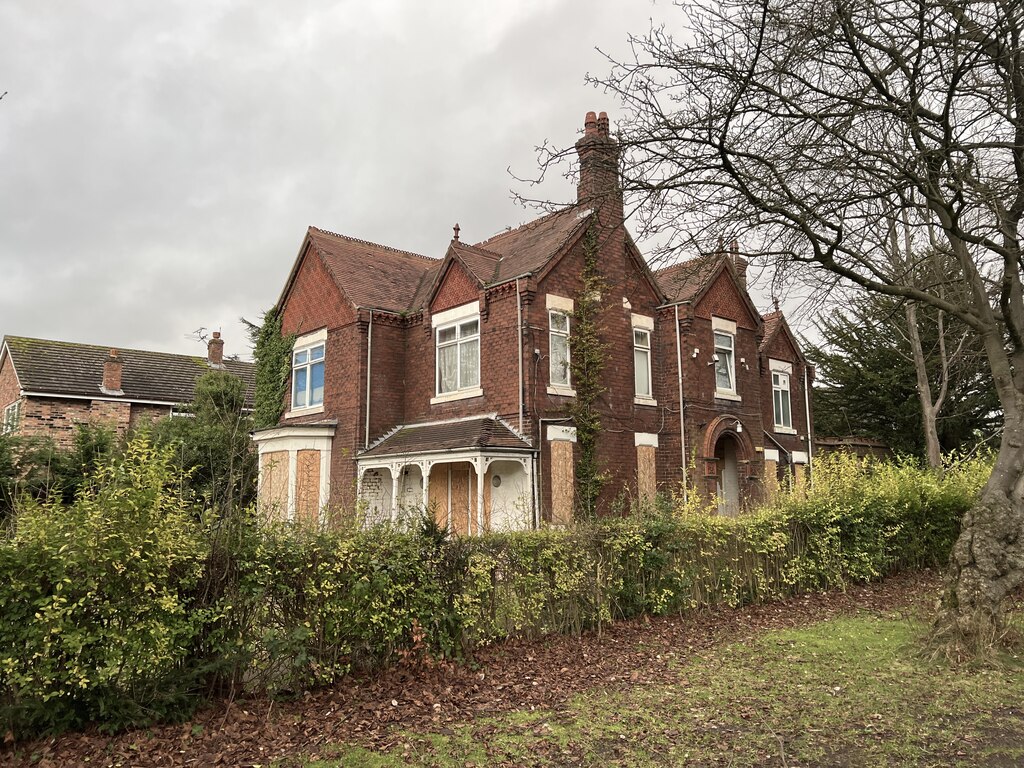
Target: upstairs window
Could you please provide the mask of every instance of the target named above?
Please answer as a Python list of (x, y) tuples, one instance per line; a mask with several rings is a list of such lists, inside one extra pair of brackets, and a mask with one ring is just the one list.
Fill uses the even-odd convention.
[(570, 347), (569, 343), (570, 329), (569, 317), (566, 313), (558, 311), (549, 311), (549, 352), (550, 384), (556, 387), (570, 387)]
[(478, 316), (447, 325), (439, 326), (436, 330), (436, 390), (438, 395), (442, 395), (467, 390), (474, 390), (480, 388), (480, 321)]
[(793, 428), (791, 409), (791, 382), (793, 366), (791, 362), (773, 359), (768, 360), (771, 375), (773, 399), (774, 427), (776, 432), (796, 434)]
[(14, 432), (18, 429), (20, 420), (21, 400), (19, 399), (4, 408), (0, 422), (0, 434), (9, 434)]
[(294, 349), (293, 355), (292, 378), (292, 410), (322, 406), (324, 398), (325, 366), (325, 340), (314, 344)]
[(774, 405), (774, 427), (788, 430), (792, 429), (790, 387), (790, 377), (788, 373), (773, 370), (772, 375), (773, 401)]
[[(633, 338), (635, 395), (634, 404), (649, 406), (657, 405), (653, 391), (652, 362), (652, 339), (654, 328), (654, 317), (631, 313), (631, 322)], [(628, 300), (624, 299), (624, 306), (628, 305)]]
[(713, 361), (715, 378), (715, 388), (714, 397), (736, 401), (741, 400), (737, 390), (736, 349), (737, 325), (735, 321), (720, 317), (712, 316), (713, 346)]
[(633, 328), (634, 348), (635, 394), (637, 398), (653, 398), (651, 383), (651, 333), (648, 329)]
[(734, 352), (735, 348), (735, 334), (715, 330), (714, 335), (714, 343), (716, 387), (717, 392), (736, 393), (735, 366)]

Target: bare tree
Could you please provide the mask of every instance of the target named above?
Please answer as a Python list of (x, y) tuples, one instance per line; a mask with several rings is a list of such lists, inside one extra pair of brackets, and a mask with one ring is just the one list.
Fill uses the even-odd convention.
[[(981, 337), (1003, 411), (1004, 426), (998, 460), (981, 498), (967, 516), (953, 553), (948, 625), (970, 638), (987, 637), (1000, 628), (1007, 596), (1024, 582), (1024, 297), (1020, 237), (1024, 198), (1024, 6), (1016, 0), (694, 0), (682, 5), (684, 24), (678, 39), (662, 27), (633, 40), (633, 56), (596, 83), (621, 97), (627, 114), (619, 123), (624, 191), (638, 204), (641, 234), (666, 230), (666, 222), (706, 251), (705, 233), (739, 235), (749, 250), (772, 262), (779, 275), (828, 286), (839, 281), (929, 306), (963, 321)], [(950, 252), (950, 269), (930, 284), (915, 279), (930, 244)], [(905, 227), (903, 259), (890, 258), (892, 221)]]

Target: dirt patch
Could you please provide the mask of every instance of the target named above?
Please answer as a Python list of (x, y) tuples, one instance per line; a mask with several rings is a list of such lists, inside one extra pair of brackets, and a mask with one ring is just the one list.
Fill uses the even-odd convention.
[(595, 687), (637, 686), (678, 681), (677, 663), (720, 642), (741, 640), (761, 631), (795, 627), (858, 611), (891, 612), (925, 604), (936, 596), (940, 580), (934, 571), (897, 576), (879, 583), (855, 587), (844, 593), (815, 594), (735, 609), (721, 608), (687, 615), (621, 622), (578, 638), (554, 636), (535, 642), (511, 641), (480, 650), (472, 662), (399, 665), (372, 676), (352, 677), (293, 701), (275, 701), (264, 697), (215, 702), (186, 724), (129, 731), (110, 737), (91, 730), (23, 744), (0, 751), (0, 765), (57, 768), (64, 766), (264, 766), (276, 760), (290, 765), (304, 755), (319, 754), (333, 743), (344, 742), (379, 750), (394, 747), (399, 729), (443, 731), (486, 715), (535, 708), (558, 710), (571, 695)]

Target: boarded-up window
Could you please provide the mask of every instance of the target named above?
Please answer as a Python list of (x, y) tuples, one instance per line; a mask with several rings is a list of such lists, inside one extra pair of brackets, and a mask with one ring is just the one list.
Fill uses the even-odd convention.
[(551, 473), (551, 524), (556, 525), (568, 525), (572, 522), (575, 491), (575, 470), (573, 456), (573, 443), (565, 440), (550, 441)]
[(442, 528), (447, 528), (449, 523), (448, 500), (448, 493), (449, 465), (435, 465), (430, 473), (428, 493), (428, 506), (433, 513), (438, 526)]
[(769, 497), (773, 497), (779, 492), (780, 484), (778, 474), (778, 461), (771, 459), (765, 459), (765, 489), (766, 493)]
[(450, 491), (451, 529), (453, 533), (466, 536), (469, 532), (469, 519), (471, 507), (470, 502), (470, 469), (464, 465), (455, 465), (450, 468)]
[(261, 478), (262, 485), (259, 491), (259, 498), (263, 513), (270, 519), (286, 519), (288, 507), (289, 455), (287, 451), (277, 451), (262, 454), (260, 458)]
[(296, 501), (296, 516), (297, 521), (316, 523), (319, 515), (320, 497), (320, 470), (321, 456), (319, 450), (299, 450), (297, 454)]
[(655, 447), (648, 445), (641, 445), (636, 447), (637, 453), (637, 470), (638, 494), (641, 499), (653, 500), (656, 490)]

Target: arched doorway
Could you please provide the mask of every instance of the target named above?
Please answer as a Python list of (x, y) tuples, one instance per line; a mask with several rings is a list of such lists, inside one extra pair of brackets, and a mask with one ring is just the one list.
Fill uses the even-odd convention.
[(717, 486), (718, 508), (719, 514), (734, 517), (739, 514), (740, 504), (739, 469), (739, 457), (740, 447), (732, 434), (727, 433), (720, 436), (716, 443), (714, 456), (717, 461)]

